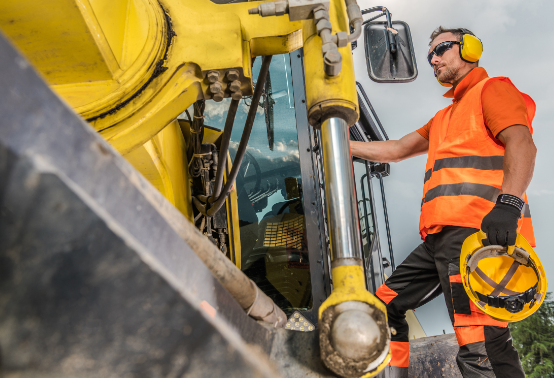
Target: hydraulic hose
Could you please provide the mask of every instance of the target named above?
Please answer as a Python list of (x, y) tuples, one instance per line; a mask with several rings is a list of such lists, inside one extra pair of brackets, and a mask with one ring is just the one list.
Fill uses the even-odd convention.
[(214, 187), (212, 195), (209, 200), (209, 202), (214, 202), (220, 195), (222, 187), (224, 174), (227, 161), (227, 156), (230, 139), (233, 126), (238, 107), (240, 100), (232, 100), (228, 111), (223, 133), (218, 157), (218, 161), (219, 165), (217, 170)]
[(235, 158), (232, 169), (225, 185), (218, 198), (206, 213), (207, 216), (213, 216), (221, 207), (225, 201), (236, 179), (243, 158), (245, 154), (248, 141), (251, 133), (259, 103), (271, 62), (272, 56), (264, 56), (262, 62), (250, 107), (241, 139)]
[(355, 41), (360, 37), (362, 30), (362, 20), (356, 20), (354, 23), (353, 27), (354, 29), (353, 33), (348, 36), (348, 40), (350, 43)]
[(362, 30), (363, 17), (359, 5), (357, 4), (357, 0), (345, 0), (347, 11), (348, 16), (350, 21), (350, 24), (354, 30), (348, 37), (348, 42), (350, 43), (356, 41), (360, 37)]

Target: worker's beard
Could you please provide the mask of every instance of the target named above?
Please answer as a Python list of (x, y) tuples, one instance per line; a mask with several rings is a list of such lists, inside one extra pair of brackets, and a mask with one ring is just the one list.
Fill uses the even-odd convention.
[(454, 68), (443, 66), (444, 68), (443, 72), (438, 75), (438, 79), (443, 83), (448, 83), (453, 84), (455, 80), (456, 80), (458, 76), (459, 68)]

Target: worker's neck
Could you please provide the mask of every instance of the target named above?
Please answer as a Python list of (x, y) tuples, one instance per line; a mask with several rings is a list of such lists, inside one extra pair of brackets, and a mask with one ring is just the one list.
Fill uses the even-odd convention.
[(454, 80), (453, 85), (454, 90), (456, 90), (456, 88), (461, 81), (476, 67), (474, 66), (468, 66), (470, 67), (465, 67), (459, 71), (459, 76)]

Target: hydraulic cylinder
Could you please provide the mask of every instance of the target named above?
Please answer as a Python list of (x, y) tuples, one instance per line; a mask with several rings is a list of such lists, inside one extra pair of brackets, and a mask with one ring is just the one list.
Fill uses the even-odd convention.
[(327, 366), (337, 374), (347, 377), (371, 377), (383, 369), (390, 359), (390, 336), (386, 320), (386, 310), (384, 304), (367, 291), (365, 284), (358, 219), (352, 162), (349, 144), (349, 134), (347, 121), (337, 117), (324, 120), (321, 125), (322, 141), (322, 151), (324, 163), (326, 207), (331, 251), (333, 287), (332, 295), (320, 306), (319, 315), (320, 343), (322, 359)]

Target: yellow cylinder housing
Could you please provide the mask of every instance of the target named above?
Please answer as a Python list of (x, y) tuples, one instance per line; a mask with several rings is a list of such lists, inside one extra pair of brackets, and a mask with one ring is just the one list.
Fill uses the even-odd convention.
[[(343, 118), (349, 126), (353, 125), (359, 117), (359, 111), (351, 44), (338, 49), (342, 57), (342, 69), (339, 75), (332, 77), (325, 75), (321, 39), (317, 34), (316, 28), (313, 20), (303, 21), (304, 41), (305, 76), (307, 103), (309, 123), (314, 127), (319, 128), (323, 120), (333, 117)], [(331, 0), (329, 14), (334, 33), (342, 31), (349, 32), (350, 28), (344, 0)]]

